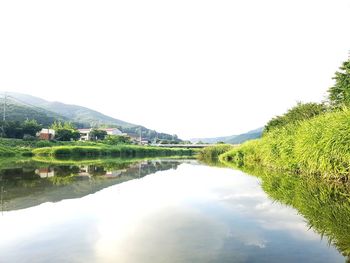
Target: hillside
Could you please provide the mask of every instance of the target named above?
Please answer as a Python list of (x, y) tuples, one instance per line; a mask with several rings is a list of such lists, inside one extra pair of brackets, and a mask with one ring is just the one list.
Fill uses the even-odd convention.
[(67, 104), (59, 102), (51, 102), (40, 98), (25, 94), (9, 92), (6, 94), (20, 101), (27, 104), (36, 106), (58, 114), (65, 117), (70, 120), (74, 122), (82, 123), (85, 127), (97, 127), (103, 125), (109, 125), (129, 128), (130, 127), (138, 126), (103, 114), (94, 110), (84, 107), (76, 105)]
[[(23, 121), (27, 119), (35, 119), (44, 126), (48, 126), (56, 120), (65, 121), (70, 121), (76, 124), (76, 126), (80, 128), (89, 127), (99, 127), (103, 126), (118, 127), (124, 132), (135, 138), (140, 136), (140, 131), (141, 131), (143, 139), (152, 141), (156, 139), (165, 140), (174, 140), (181, 141), (175, 136), (168, 134), (158, 132), (139, 125), (126, 122), (103, 114), (97, 111), (77, 105), (66, 104), (59, 102), (51, 102), (38, 97), (20, 93), (6, 92), (7, 96), (7, 115), (9, 120)], [(1, 91), (0, 95), (2, 98), (5, 94)], [(3, 97), (0, 101), (1, 105), (3, 104)], [(3, 112), (0, 107), (1, 114)]]
[(259, 128), (242, 134), (236, 135), (227, 136), (208, 138), (194, 138), (190, 141), (196, 143), (200, 141), (204, 143), (208, 143), (213, 144), (213, 143), (222, 142), (232, 144), (239, 144), (249, 140), (260, 138), (262, 134), (263, 128)]
[[(52, 124), (55, 120), (64, 121), (69, 121), (69, 119), (63, 116), (53, 112), (42, 109), (21, 104), (14, 100), (9, 97), (6, 101), (6, 120), (13, 121), (17, 121), (22, 122), (28, 119), (34, 119), (38, 121), (38, 123), (44, 126), (48, 126)], [(1, 117), (3, 117), (3, 109), (4, 99), (0, 97), (1, 113)]]

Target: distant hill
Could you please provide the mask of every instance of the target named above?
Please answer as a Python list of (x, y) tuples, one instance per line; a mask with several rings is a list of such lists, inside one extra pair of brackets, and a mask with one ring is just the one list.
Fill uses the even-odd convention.
[[(52, 124), (56, 120), (64, 122), (65, 121), (69, 121), (69, 119), (63, 116), (56, 113), (39, 108), (33, 107), (18, 103), (18, 102), (10, 98), (6, 99), (6, 120), (13, 121), (17, 121), (22, 122), (28, 119), (34, 119), (38, 121), (38, 123), (44, 126), (48, 126)], [(3, 116), (3, 109), (4, 99), (0, 97), (1, 121)]]
[[(11, 92), (6, 92), (7, 98), (7, 115), (9, 120), (23, 121), (27, 119), (36, 119), (41, 125), (48, 126), (56, 120), (73, 122), (78, 128), (91, 127), (101, 127), (103, 126), (118, 127), (124, 132), (135, 138), (140, 136), (140, 129), (142, 134), (142, 139), (151, 141), (156, 139), (165, 140), (171, 140), (182, 141), (176, 136), (155, 131), (136, 124), (134, 124), (111, 117), (89, 108), (76, 105), (66, 104), (59, 102), (51, 102), (31, 95)], [(3, 103), (4, 92), (0, 92), (0, 111), (2, 114), (1, 107)]]
[(30, 105), (34, 105), (38, 107), (43, 108), (49, 111), (54, 112), (69, 119), (74, 122), (81, 123), (87, 127), (98, 127), (102, 125), (110, 125), (122, 127), (131, 127), (139, 125), (132, 124), (103, 114), (94, 110), (84, 107), (76, 105), (66, 104), (59, 102), (51, 102), (40, 98), (25, 94), (8, 92), (7, 95), (13, 97), (19, 101)]
[(208, 143), (213, 144), (213, 143), (222, 142), (232, 144), (239, 144), (249, 140), (260, 138), (262, 134), (263, 128), (259, 128), (242, 134), (227, 136), (220, 137), (206, 138), (194, 138), (190, 141), (196, 143), (200, 141), (204, 143)]

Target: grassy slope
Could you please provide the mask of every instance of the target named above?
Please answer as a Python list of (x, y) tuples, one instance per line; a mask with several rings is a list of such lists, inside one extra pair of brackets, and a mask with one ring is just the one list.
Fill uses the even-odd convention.
[(343, 110), (345, 111), (327, 113), (306, 121), (301, 122), (297, 124), (288, 125), (282, 128), (276, 129), (268, 133), (260, 139), (247, 142), (227, 152), (220, 156), (221, 160), (231, 163), (238, 167), (247, 166), (245, 167), (261, 166), (276, 170), (286, 170), (306, 174), (319, 174), (326, 178), (336, 178), (347, 179), (350, 171), (350, 110)]

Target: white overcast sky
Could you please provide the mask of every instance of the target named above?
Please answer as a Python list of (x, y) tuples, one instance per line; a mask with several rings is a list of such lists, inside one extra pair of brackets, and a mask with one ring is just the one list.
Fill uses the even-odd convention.
[(298, 101), (322, 101), (325, 97), (327, 88), (332, 84), (333, 74), (345, 59), (350, 48), (350, 0), (233, 0), (227, 1), (219, 0), (133, 1), (45, 0), (5, 1), (0, 2), (0, 90), (26, 93), (47, 99), (85, 106), (92, 108), (114, 117), (164, 132), (177, 134), (182, 138), (219, 136), (236, 134), (263, 126), (271, 117), (284, 112)]

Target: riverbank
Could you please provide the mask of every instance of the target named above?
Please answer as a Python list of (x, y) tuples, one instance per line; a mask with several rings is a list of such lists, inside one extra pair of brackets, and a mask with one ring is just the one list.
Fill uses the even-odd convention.
[(37, 141), (29, 141), (14, 139), (0, 139), (0, 157), (8, 158), (13, 157), (17, 157), (19, 158), (29, 156), (49, 157), (60, 158), (79, 158), (92, 157), (96, 158), (103, 157), (153, 157), (172, 156), (176, 155), (181, 156), (189, 156), (194, 155), (197, 151), (193, 149), (181, 148), (169, 148), (144, 146), (124, 144), (116, 145), (110, 145), (98, 142), (59, 142)]
[(202, 150), (205, 156), (216, 156), (223, 162), (233, 165), (238, 168), (243, 167), (249, 168), (262, 167), (269, 170), (290, 172), (304, 176), (315, 175), (328, 179), (347, 181), (349, 177), (350, 169), (350, 110), (345, 110), (334, 112), (329, 112), (307, 120), (277, 128), (267, 133), (260, 139), (249, 141), (222, 153), (221, 152), (223, 146), (220, 145)]
[(150, 156), (148, 157), (159, 156), (165, 156), (180, 155), (178, 156), (193, 155), (195, 151), (191, 149), (173, 148), (150, 147), (146, 146), (127, 145), (115, 146), (99, 145), (97, 146), (63, 146), (47, 147), (35, 149), (31, 152), (36, 156), (45, 156), (58, 158), (63, 157), (102, 157), (106, 156), (115, 157), (143, 157)]

